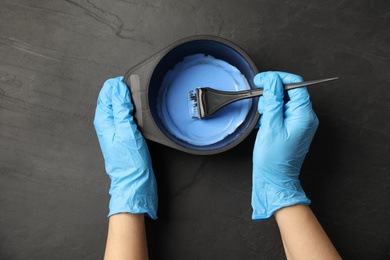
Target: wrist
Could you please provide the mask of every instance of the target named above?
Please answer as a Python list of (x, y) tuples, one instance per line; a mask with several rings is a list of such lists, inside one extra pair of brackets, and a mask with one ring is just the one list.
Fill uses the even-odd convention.
[(157, 219), (157, 209), (158, 203), (157, 186), (153, 171), (151, 167), (140, 171), (138, 171), (126, 174), (122, 177), (112, 176), (111, 188), (109, 192), (111, 197), (109, 208), (110, 208), (109, 216), (119, 213), (133, 213), (135, 214), (144, 213), (153, 219)]
[(299, 180), (278, 178), (278, 179), (267, 177), (263, 175), (257, 175), (253, 174), (252, 206), (253, 210), (252, 219), (257, 220), (262, 220), (270, 217), (278, 210), (284, 207), (299, 204), (304, 205), (308, 205), (312, 202), (307, 197), (300, 184)]
[(157, 219), (157, 210), (158, 200), (157, 196), (148, 196), (140, 195), (136, 194), (130, 197), (126, 194), (116, 194), (113, 196), (111, 196), (109, 207), (109, 212), (108, 217), (117, 214), (121, 213), (144, 214), (149, 217), (153, 219)]

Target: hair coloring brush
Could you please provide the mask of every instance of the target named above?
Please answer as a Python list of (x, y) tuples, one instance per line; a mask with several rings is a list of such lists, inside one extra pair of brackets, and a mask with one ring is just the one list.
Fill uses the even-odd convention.
[[(263, 89), (253, 89), (241, 91), (223, 91), (210, 88), (206, 87), (207, 88), (196, 88), (194, 92), (194, 90), (189, 91), (188, 95), (189, 101), (190, 114), (192, 118), (202, 119), (210, 116), (223, 107), (233, 102), (240, 100), (249, 98), (256, 97), (263, 95)], [(289, 84), (284, 84), (284, 89), (287, 90), (307, 86), (339, 79), (339, 76), (334, 78), (330, 78)]]

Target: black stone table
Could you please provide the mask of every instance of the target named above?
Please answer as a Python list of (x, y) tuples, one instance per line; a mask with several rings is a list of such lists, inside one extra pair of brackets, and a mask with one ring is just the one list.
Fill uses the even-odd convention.
[[(302, 169), (301, 182), (312, 203), (312, 208), (344, 259), (390, 259), (390, 253), (390, 107), (389, 98), (390, 76), (390, 2), (386, 0), (270, 1), (134, 0), (84, 0), (50, 1), (4, 0), (0, 3), (0, 259), (101, 259), (104, 253), (107, 225), (109, 179), (105, 173), (103, 159), (92, 123), (99, 90), (106, 79), (124, 74), (126, 70), (173, 42), (192, 35), (214, 35), (232, 41), (248, 53), (261, 71), (276, 70), (292, 72), (308, 79), (340, 76), (341, 80), (330, 84), (310, 88), (312, 103), (320, 121), (320, 125)], [(183, 153), (148, 141), (159, 186), (159, 221), (147, 220), (150, 259), (284, 259), (284, 253), (278, 229), (273, 218), (260, 222), (251, 221), (251, 156), (256, 133), (255, 130), (243, 143), (224, 153), (208, 156), (197, 156)]]

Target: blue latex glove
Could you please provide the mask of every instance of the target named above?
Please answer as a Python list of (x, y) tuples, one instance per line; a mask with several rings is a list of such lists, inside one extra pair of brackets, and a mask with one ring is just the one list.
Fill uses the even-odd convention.
[(306, 155), (319, 123), (317, 118), (312, 108), (308, 93), (306, 88), (299, 88), (288, 91), (289, 101), (285, 104), (283, 84), (302, 82), (302, 78), (299, 76), (282, 72), (267, 72), (258, 74), (254, 79), (254, 82), (257, 87), (264, 88), (264, 93), (259, 102), (259, 111), (262, 115), (260, 121), (260, 127), (256, 138), (253, 156), (253, 180), (252, 201), (253, 213), (252, 218), (255, 220), (260, 220), (268, 218), (272, 216), (274, 212), (283, 207), (299, 204), (304, 205), (309, 205), (311, 201), (307, 197), (301, 186), (298, 178), (302, 164)]
[(110, 79), (105, 82), (100, 92), (96, 109), (94, 123), (105, 162), (106, 170), (111, 180), (111, 187), (109, 192), (111, 196), (109, 217), (114, 214), (127, 212), (132, 213), (144, 213), (153, 219), (157, 219), (157, 207), (158, 201), (157, 190), (157, 186), (152, 166), (150, 154), (145, 140), (137, 128), (132, 116), (133, 108), (128, 88), (126, 84), (122, 82), (123, 76), (118, 78)]

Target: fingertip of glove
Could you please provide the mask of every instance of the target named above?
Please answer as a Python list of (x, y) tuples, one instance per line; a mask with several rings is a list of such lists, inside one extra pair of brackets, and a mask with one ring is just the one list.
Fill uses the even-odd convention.
[(122, 81), (124, 77), (118, 77), (116, 78), (110, 80), (113, 80), (109, 83), (111, 84), (113, 93), (112, 98), (112, 104), (115, 106), (121, 106), (125, 105), (128, 106), (129, 104), (129, 111), (130, 109), (132, 113), (133, 106), (131, 102), (130, 93), (128, 86)]
[(121, 97), (125, 97), (129, 91), (128, 88), (127, 83), (126, 85), (123, 81), (123, 77), (118, 77), (116, 78), (110, 79), (110, 83), (113, 89), (113, 91), (117, 92)]
[(254, 85), (259, 88), (262, 88), (262, 83), (261, 85), (263, 75), (261, 74), (263, 73), (260, 73), (256, 75), (253, 80)]
[(278, 74), (274, 72), (267, 72), (267, 73), (264, 78), (264, 90), (263, 97), (268, 97), (267, 99), (271, 97), (272, 97), (273, 100), (275, 98), (279, 100), (279, 99), (283, 99), (284, 94), (283, 85), (281, 80)]
[(124, 77), (120, 77), (112, 78), (106, 80), (99, 94), (97, 102), (97, 107), (95, 111), (95, 118), (94, 123), (95, 127), (102, 125), (104, 120), (113, 115), (114, 106), (116, 111), (121, 111), (120, 107), (125, 104), (132, 113), (133, 107), (130, 100), (129, 91), (126, 84), (122, 81)]
[(260, 114), (263, 114), (264, 104), (264, 98), (262, 95), (259, 99), (258, 104), (258, 110)]
[(120, 84), (117, 83), (122, 83), (123, 77), (116, 77), (118, 78), (113, 78), (107, 79), (104, 83), (102, 88), (99, 94), (99, 99), (103, 102), (104, 102), (111, 99), (111, 95), (113, 88), (118, 88), (116, 87)]
[(306, 105), (310, 105), (311, 107), (310, 97), (309, 93), (306, 87), (302, 87), (300, 88), (292, 89), (287, 91), (290, 100), (289, 101), (290, 104), (294, 104), (293, 107), (296, 107)]
[(253, 80), (254, 84), (259, 88), (264, 88), (265, 84), (264, 85), (265, 81), (269, 80), (269, 77), (273, 75), (274, 73), (268, 71), (266, 72), (262, 72), (256, 75)]

